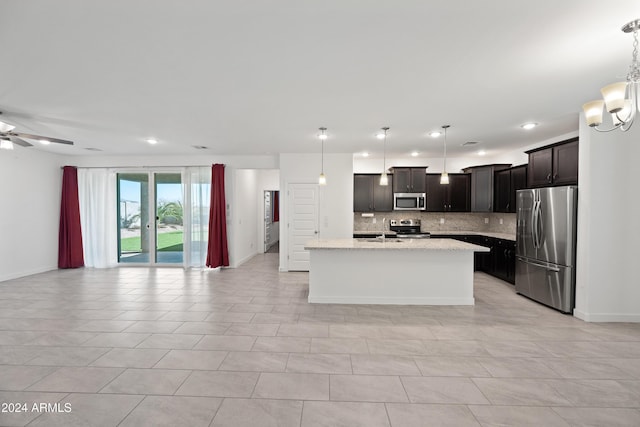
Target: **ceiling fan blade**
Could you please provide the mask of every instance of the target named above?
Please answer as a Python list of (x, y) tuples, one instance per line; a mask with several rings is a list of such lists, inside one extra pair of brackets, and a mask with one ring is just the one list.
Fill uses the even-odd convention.
[(61, 139), (42, 136), (30, 134), (13, 132), (8, 133), (12, 136), (30, 139), (39, 140), (44, 140), (48, 141), (52, 143), (56, 143), (69, 145), (73, 145), (75, 144), (71, 141)]
[(24, 140), (14, 136), (9, 136), (10, 140), (15, 144), (24, 147), (30, 147), (34, 145)]

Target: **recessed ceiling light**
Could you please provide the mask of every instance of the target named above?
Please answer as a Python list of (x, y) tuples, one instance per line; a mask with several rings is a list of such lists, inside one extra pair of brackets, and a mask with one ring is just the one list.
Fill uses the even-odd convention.
[(443, 134), (439, 131), (433, 131), (429, 133), (429, 137), (430, 136), (434, 138), (441, 136)]
[(157, 140), (153, 138), (149, 138), (145, 140), (147, 141), (146, 142), (152, 145), (154, 145), (158, 143), (158, 140)]
[(363, 152), (362, 155), (364, 157), (369, 157), (369, 153), (367, 152)]
[(39, 140), (40, 143), (44, 145), (49, 145), (50, 143), (50, 141), (45, 139), (43, 139)]
[(535, 123), (531, 122), (532, 123), (526, 123), (520, 126), (524, 129), (527, 130), (528, 130), (532, 129), (538, 125), (539, 124)]
[(482, 156), (486, 155), (486, 151), (482, 150), (480, 150), (476, 153), (481, 156)]
[(412, 151), (414, 152), (411, 152), (411, 156), (414, 157), (416, 157), (420, 154), (416, 151)]

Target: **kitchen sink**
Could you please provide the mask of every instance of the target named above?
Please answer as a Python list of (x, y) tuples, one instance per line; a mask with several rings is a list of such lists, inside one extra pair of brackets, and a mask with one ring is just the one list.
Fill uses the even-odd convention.
[(380, 238), (358, 238), (357, 241), (362, 242), (376, 242), (380, 243), (389, 242), (402, 242), (407, 240), (395, 238), (385, 238), (384, 240)]

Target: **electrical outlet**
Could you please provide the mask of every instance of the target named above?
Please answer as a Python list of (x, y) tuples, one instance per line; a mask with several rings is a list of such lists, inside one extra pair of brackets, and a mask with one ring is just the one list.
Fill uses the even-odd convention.
[(377, 219), (374, 217), (372, 220), (372, 224), (376, 224), (377, 223)]
[(489, 218), (484, 218), (484, 223), (487, 224), (489, 223)]
[(440, 224), (444, 224), (445, 223), (445, 219), (444, 218), (440, 218)]
[(501, 217), (499, 220), (499, 224), (502, 225), (503, 224), (503, 220)]

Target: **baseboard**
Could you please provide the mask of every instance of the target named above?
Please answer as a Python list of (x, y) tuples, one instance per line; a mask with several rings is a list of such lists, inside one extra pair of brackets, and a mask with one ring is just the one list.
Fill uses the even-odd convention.
[(580, 310), (574, 309), (574, 316), (586, 322), (607, 322), (630, 323), (640, 323), (640, 314), (628, 313), (586, 313)]
[(389, 297), (349, 297), (311, 296), (307, 297), (309, 303), (351, 304), (363, 304), (386, 305), (435, 305), (470, 306), (474, 305), (474, 298), (447, 298), (427, 297), (423, 298)]
[(237, 268), (257, 255), (259, 254), (256, 252), (255, 252), (249, 255), (237, 262), (231, 267), (233, 268)]
[(41, 267), (31, 270), (24, 271), (20, 272), (16, 272), (5, 275), (0, 276), (0, 282), (16, 279), (32, 275), (39, 274), (58, 269), (58, 266), (50, 266), (46, 267)]

